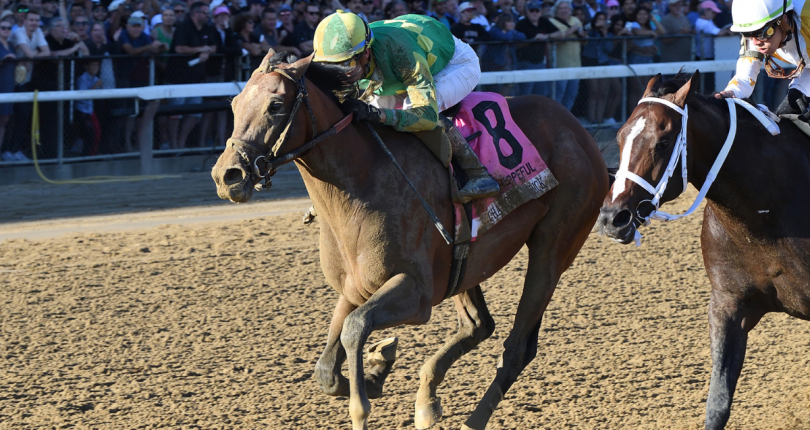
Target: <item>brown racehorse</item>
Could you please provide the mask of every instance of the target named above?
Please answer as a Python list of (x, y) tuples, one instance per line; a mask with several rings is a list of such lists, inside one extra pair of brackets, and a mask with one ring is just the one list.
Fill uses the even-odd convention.
[[(349, 124), (344, 130), (319, 144), (295, 160), (317, 213), (320, 227), (320, 260), (326, 280), (340, 295), (328, 333), (326, 348), (316, 365), (314, 377), (328, 396), (350, 396), (349, 411), (354, 430), (365, 429), (371, 406), (368, 399), (378, 397), (394, 358), (392, 351), (376, 355), (371, 371), (364, 375), (363, 348), (372, 331), (405, 324), (424, 324), (430, 319), (432, 308), (443, 300), (448, 286), (453, 247), (446, 244), (409, 186), (363, 124)], [(472, 244), (460, 293), (453, 297), (459, 316), (459, 331), (421, 368), (415, 422), (418, 428), (429, 428), (441, 418), (440, 400), (435, 392), (451, 364), (492, 334), (494, 322), (487, 309), (480, 284), (508, 263), (525, 244), (529, 250), (528, 271), (512, 331), (508, 337), (496, 378), (465, 426), (482, 430), (508, 389), (536, 354), (540, 322), (561, 274), (571, 265), (597, 219), (599, 207), (609, 185), (604, 161), (593, 139), (563, 107), (545, 98), (529, 96), (509, 101), (516, 122), (522, 127), (560, 184), (539, 198), (525, 203)], [(291, 119), (291, 127), (276, 154), (292, 152), (345, 117), (333, 97), (304, 76), (317, 68), (308, 57), (288, 65), (284, 53), (266, 57), (232, 104), (236, 124), (231, 141), (239, 141), (238, 148), (228, 147), (211, 171), (220, 197), (240, 203), (249, 200), (257, 178), (252, 172), (258, 148), (266, 151), (275, 144)], [(418, 139), (408, 133), (400, 133), (382, 125), (375, 129), (446, 227), (454, 224), (447, 171)], [(305, 105), (290, 119), (296, 97), (302, 87), (307, 89), (311, 113)], [(341, 374), (341, 365), (348, 359), (348, 379)]]
[[(801, 319), (810, 319), (810, 225), (807, 221), (810, 199), (806, 185), (810, 183), (810, 149), (807, 138), (789, 121), (781, 121), (781, 134), (773, 136), (743, 108), (735, 105), (737, 120), (736, 136), (726, 159), (707, 195), (701, 238), (703, 259), (712, 287), (709, 311), (711, 350), (713, 365), (706, 411), (706, 429), (722, 429), (728, 421), (734, 392), (743, 365), (748, 334), (767, 312), (783, 312)], [(662, 83), (659, 76), (650, 81), (645, 97), (659, 97), (681, 107), (688, 106), (689, 115), (686, 135), (688, 179), (698, 190), (703, 186), (730, 130), (730, 112), (727, 102), (695, 94), (693, 90), (698, 79), (696, 74), (688, 81), (683, 75)], [(638, 105), (618, 135), (623, 165), (654, 186), (661, 181), (682, 126), (682, 115), (664, 104), (646, 102)], [(598, 224), (609, 237), (624, 243), (630, 243), (641, 218), (648, 216), (650, 193), (628, 179), (626, 191), (617, 193), (615, 187), (622, 187), (619, 177), (602, 208)], [(684, 191), (679, 178), (670, 182), (661, 201), (671, 201)], [(673, 170), (680, 175), (680, 164)]]

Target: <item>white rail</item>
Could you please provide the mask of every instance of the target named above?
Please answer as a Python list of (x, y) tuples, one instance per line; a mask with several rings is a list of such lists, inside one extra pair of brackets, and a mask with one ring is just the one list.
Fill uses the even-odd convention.
[[(736, 67), (736, 60), (718, 60), (714, 61), (698, 61), (682, 63), (663, 63), (567, 68), (497, 72), (483, 72), (479, 84), (497, 84), (607, 78), (615, 77), (650, 76), (659, 73), (673, 75), (682, 69), (687, 72), (698, 70), (704, 72), (733, 71)], [(138, 98), (142, 100), (153, 100), (196, 96), (215, 97), (233, 96), (239, 94), (246, 82), (230, 82), (224, 83), (169, 85), (133, 88), (86, 90), (39, 92), (38, 101), (80, 100), (130, 98)], [(33, 92), (25, 93), (0, 93), (0, 103), (33, 102)]]

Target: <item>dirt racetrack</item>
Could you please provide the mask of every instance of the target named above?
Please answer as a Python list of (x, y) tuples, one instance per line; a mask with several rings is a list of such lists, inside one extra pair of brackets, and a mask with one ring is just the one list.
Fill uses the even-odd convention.
[[(0, 428), (135, 429), (139, 428), (350, 429), (346, 398), (331, 398), (321, 393), (311, 376), (322, 349), (336, 294), (325, 284), (317, 256), (317, 225), (303, 226), (299, 220), (308, 203), (299, 179), (290, 173), (257, 203), (240, 206), (218, 203), (209, 176), (198, 174), (177, 179), (127, 184), (80, 186), (19, 185), (3, 187), (0, 218)], [(710, 287), (702, 266), (699, 244), (700, 214), (684, 220), (644, 229), (644, 247), (619, 246), (594, 233), (559, 286), (544, 318), (538, 355), (507, 394), (491, 421), (491, 429), (699, 429), (702, 424), (710, 371), (707, 310)], [(770, 313), (751, 335), (746, 363), (733, 408), (729, 429), (810, 429), (810, 323)], [(483, 286), (497, 328), (495, 335), (455, 365), (440, 389), (445, 415), (437, 429), (459, 429), (492, 379), (521, 289), (526, 257), (525, 251)], [(455, 331), (456, 316), (451, 302), (437, 307), (429, 325), (404, 327), (373, 334), (371, 342), (396, 334), (400, 339), (399, 357), (382, 399), (372, 401), (371, 429), (413, 428), (412, 415), (420, 365)], [(683, 197), (671, 210), (682, 211), (689, 205)], [(278, 196), (296, 200), (273, 201)]]

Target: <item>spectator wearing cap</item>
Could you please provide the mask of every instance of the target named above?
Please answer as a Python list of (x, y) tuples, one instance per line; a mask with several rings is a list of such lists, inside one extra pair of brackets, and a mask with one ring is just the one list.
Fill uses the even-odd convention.
[[(222, 5), (214, 9), (213, 16), (215, 27), (216, 52), (225, 55), (211, 57), (207, 63), (207, 71), (206, 82), (210, 83), (243, 80), (235, 77), (235, 67), (234, 59), (241, 55), (242, 49), (239, 37), (229, 28), (230, 12), (227, 6)], [(227, 112), (223, 110), (216, 112), (205, 112), (200, 123), (199, 140), (198, 146), (226, 146), (226, 128)], [(215, 97), (205, 100), (214, 101), (227, 101), (225, 97)], [(211, 137), (209, 133), (212, 124), (216, 124), (214, 128), (215, 136)]]
[[(25, 25), (27, 13), (31, 10), (27, 4), (22, 3), (13, 8), (13, 13), (15, 24), (14, 24), (12, 32), (16, 32), (19, 28), (23, 28)], [(37, 14), (38, 18), (40, 16), (39, 11)]]
[(433, 0), (432, 3), (433, 10), (428, 15), (433, 18), (441, 22), (449, 29), (456, 23), (456, 21), (451, 13), (448, 12), (448, 0)]
[[(696, 59), (707, 61), (714, 60), (714, 37), (723, 36), (731, 34), (729, 27), (721, 29), (714, 24), (713, 20), (720, 11), (715, 2), (710, 0), (706, 0), (699, 4), (699, 18), (695, 21), (696, 43)], [(701, 88), (702, 92), (715, 92), (715, 73), (707, 73), (700, 76), (704, 76), (703, 81), (705, 88)]]
[(468, 44), (473, 44), (490, 40), (491, 38), (485, 27), (479, 24), (472, 23), (471, 21), (476, 15), (476, 8), (469, 2), (464, 2), (460, 4), (458, 9), (460, 14), (459, 22), (451, 27), (451, 33), (457, 38)]
[(93, 6), (92, 13), (92, 18), (94, 22), (104, 23), (106, 28), (108, 24), (108, 17), (109, 15), (107, 7), (103, 4), (97, 3)]
[[(356, 14), (367, 23), (374, 22), (373, 13), (375, 7), (374, 0), (361, 0), (360, 12)], [(443, 2), (447, 0), (442, 0)], [(434, 0), (434, 4), (436, 3)]]
[[(527, 36), (515, 29), (515, 20), (511, 12), (507, 11), (497, 16), (492, 27), (488, 30), (492, 40), (503, 42), (498, 44), (488, 45), (481, 59), (481, 71), (505, 71), (512, 70), (516, 67), (515, 42), (525, 41)], [(493, 90), (504, 96), (512, 96), (514, 87), (510, 84), (505, 85), (495, 85), (491, 86)]]
[(309, 56), (313, 51), (313, 40), (316, 28), (321, 19), (319, 7), (313, 3), (308, 3), (306, 6), (306, 13), (303, 20), (296, 25), (292, 36), (293, 42), (291, 45), (296, 46), (301, 52), (301, 56)]
[[(670, 0), (669, 5), (669, 13), (664, 16), (661, 21), (661, 25), (665, 30), (668, 35), (685, 35), (694, 34), (694, 31), (688, 19), (684, 14), (685, 8), (685, 0)], [(662, 49), (660, 53), (660, 58), (662, 62), (678, 62), (691, 61), (692, 52), (691, 45), (691, 38), (687, 37), (675, 37), (671, 38), (661, 38)]]
[[(515, 28), (526, 36), (527, 40), (533, 42), (522, 45), (516, 52), (518, 70), (529, 70), (546, 69), (547, 40), (555, 37), (559, 38), (563, 34), (546, 18), (541, 16), (541, 4), (536, 0), (532, 0), (525, 4), (526, 17), (518, 21)], [(535, 94), (545, 96), (549, 96), (549, 82), (529, 82), (519, 84), (519, 94)]]
[(284, 5), (277, 11), (277, 16), (279, 23), (277, 26), (277, 31), (278, 37), (282, 44), (288, 46), (292, 46), (293, 43), (292, 36), (295, 26), (293, 17), (294, 17), (292, 8), (288, 5)]
[(612, 20), (614, 16), (618, 16), (621, 12), (620, 7), (618, 0), (608, 0), (606, 3), (606, 9), (607, 15), (609, 20)]
[[(167, 73), (166, 80), (171, 83), (181, 84), (204, 83), (206, 78), (206, 62), (211, 54), (216, 53), (216, 35), (213, 27), (206, 25), (209, 19), (208, 12), (208, 5), (201, 2), (194, 2), (190, 8), (187, 19), (177, 27), (170, 51), (172, 53), (188, 55), (184, 57), (172, 57), (168, 65), (172, 73)], [(171, 118), (169, 124), (171, 144), (174, 149), (185, 148), (188, 136), (194, 128), (202, 114), (184, 115), (183, 123), (181, 128), (177, 118)], [(184, 98), (171, 99), (171, 105), (198, 105), (202, 102), (201, 97), (188, 97)]]
[[(119, 43), (123, 52), (135, 58), (118, 61), (119, 73), (116, 77), (119, 88), (130, 88), (143, 87), (149, 85), (149, 62), (147, 55), (164, 52), (165, 46), (162, 42), (154, 40), (148, 35), (143, 32), (144, 24), (144, 19), (138, 16), (131, 16), (127, 21), (126, 29), (120, 33)], [(145, 136), (146, 127), (146, 116), (137, 120), (137, 132), (134, 133), (136, 124), (135, 118), (128, 117), (125, 122), (123, 140), (124, 152), (133, 152), (132, 138), (135, 133), (136, 142), (142, 142)]]

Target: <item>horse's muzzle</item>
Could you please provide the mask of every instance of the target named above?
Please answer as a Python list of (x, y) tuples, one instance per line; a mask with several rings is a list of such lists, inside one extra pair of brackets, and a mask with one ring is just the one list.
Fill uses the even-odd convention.
[(213, 168), (211, 174), (217, 186), (217, 193), (219, 197), (226, 200), (230, 200), (236, 203), (241, 203), (249, 201), (253, 193), (253, 184), (250, 173), (243, 167), (241, 161), (238, 156), (228, 156), (228, 151), (232, 151), (229, 147), (221, 156)]
[(600, 231), (613, 240), (627, 245), (633, 241), (635, 234), (635, 227), (632, 214), (629, 209), (621, 208), (616, 208), (602, 207), (597, 221)]

